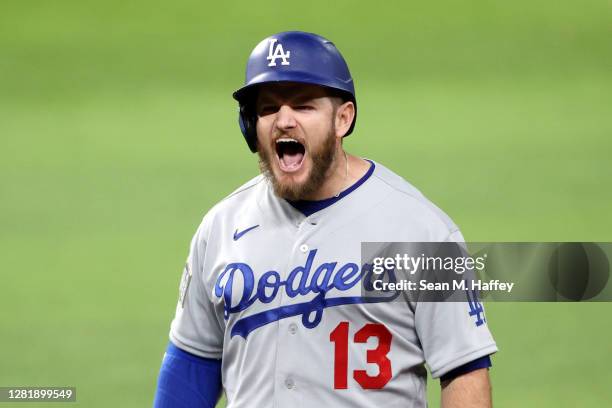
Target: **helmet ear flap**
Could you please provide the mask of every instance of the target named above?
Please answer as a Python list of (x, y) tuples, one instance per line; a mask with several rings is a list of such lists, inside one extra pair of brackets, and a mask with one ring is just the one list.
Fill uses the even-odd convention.
[(251, 151), (251, 152), (255, 153), (257, 150), (257, 137), (256, 126), (257, 118), (246, 105), (240, 105), (239, 110), (239, 116), (238, 120), (241, 131)]

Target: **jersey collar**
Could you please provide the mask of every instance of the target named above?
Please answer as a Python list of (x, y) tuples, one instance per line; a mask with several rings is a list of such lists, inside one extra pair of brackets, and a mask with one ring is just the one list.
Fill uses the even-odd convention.
[(373, 173), (375, 168), (375, 163), (367, 159), (366, 159), (370, 164), (368, 171), (358, 180), (353, 184), (336, 196), (321, 200), (300, 200), (296, 201), (286, 200), (288, 203), (307, 217), (334, 204), (354, 191), (366, 181), (368, 180)]

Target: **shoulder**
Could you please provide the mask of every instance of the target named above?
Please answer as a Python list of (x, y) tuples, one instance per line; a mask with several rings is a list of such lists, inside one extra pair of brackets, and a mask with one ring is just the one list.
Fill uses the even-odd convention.
[(203, 238), (209, 234), (212, 228), (220, 224), (224, 224), (224, 220), (241, 218), (250, 213), (259, 211), (257, 196), (261, 194), (263, 190), (267, 189), (267, 184), (263, 175), (258, 175), (236, 189), (212, 207), (204, 216), (199, 227), (200, 234), (204, 236)]
[(413, 224), (419, 225), (434, 233), (429, 237), (433, 240), (445, 240), (449, 237), (460, 235), (458, 227), (448, 215), (432, 202), (418, 189), (402, 177), (381, 164), (375, 161), (375, 170), (372, 176), (373, 180), (381, 191), (385, 191), (385, 199), (382, 205), (390, 212), (397, 215), (401, 214), (403, 219), (407, 219)]
[(223, 207), (223, 205), (231, 205), (232, 202), (239, 200), (255, 192), (258, 186), (265, 184), (265, 177), (261, 174), (251, 179), (236, 189), (217, 204), (216, 207)]

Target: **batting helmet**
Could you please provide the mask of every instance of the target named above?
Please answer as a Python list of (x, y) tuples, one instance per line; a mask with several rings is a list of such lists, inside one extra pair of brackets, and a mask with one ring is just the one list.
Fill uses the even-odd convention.
[(353, 130), (356, 119), (356, 101), (353, 81), (345, 60), (332, 42), (316, 34), (297, 31), (288, 31), (273, 35), (260, 42), (251, 53), (247, 63), (245, 83), (243, 87), (234, 92), (233, 96), (239, 103), (239, 125), (251, 152), (256, 152), (256, 128), (257, 116), (254, 105), (258, 85), (269, 83), (293, 82), (318, 85), (329, 88), (337, 95), (348, 101), (352, 101), (355, 106), (355, 116), (349, 129), (344, 136), (348, 136)]

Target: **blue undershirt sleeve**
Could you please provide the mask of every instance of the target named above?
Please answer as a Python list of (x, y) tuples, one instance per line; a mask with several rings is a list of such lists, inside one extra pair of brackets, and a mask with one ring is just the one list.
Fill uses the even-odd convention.
[(203, 358), (184, 351), (180, 349), (170, 342), (167, 348), (160, 371), (153, 408), (214, 408), (219, 398), (221, 391), (221, 360)]

